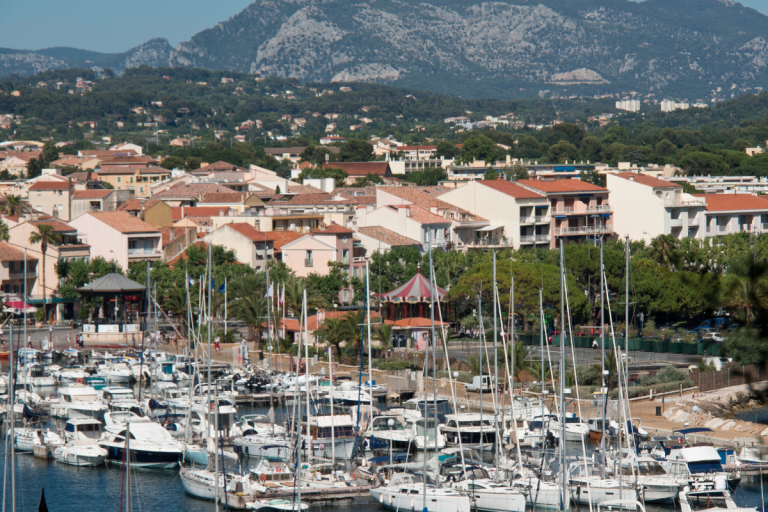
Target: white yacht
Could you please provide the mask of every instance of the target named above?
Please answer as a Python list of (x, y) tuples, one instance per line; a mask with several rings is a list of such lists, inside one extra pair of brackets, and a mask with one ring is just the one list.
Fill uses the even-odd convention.
[(109, 363), (99, 368), (98, 375), (104, 378), (111, 383), (130, 383), (135, 380), (134, 371), (125, 363)]
[(524, 435), (524, 445), (540, 447), (544, 444), (550, 442), (555, 445), (559, 444), (560, 436), (560, 423), (555, 415), (549, 415), (544, 417), (538, 416), (534, 417), (528, 424), (528, 428)]
[(118, 408), (122, 410), (131, 409), (135, 407), (138, 408), (139, 404), (134, 395), (133, 390), (129, 388), (109, 386), (103, 388), (99, 391), (100, 399), (111, 409)]
[(462, 473), (458, 481), (453, 488), (467, 493), (473, 501), (477, 512), (524, 512), (526, 504), (526, 494), (522, 489), (511, 487), (508, 483), (492, 481), (487, 471), (479, 467), (468, 467)]
[[(394, 407), (389, 409), (388, 413), (402, 416), (406, 420), (426, 417), (435, 417), (435, 401), (432, 394), (427, 396), (418, 397), (407, 400), (401, 407)], [(449, 400), (442, 398), (437, 398), (436, 405), (438, 422), (442, 424), (446, 422), (446, 416), (453, 413)]]
[(260, 435), (249, 435), (241, 437), (235, 439), (233, 448), (236, 453), (245, 455), (247, 457), (260, 458), (273, 461), (282, 461), (289, 460), (293, 451), (291, 445), (285, 438), (280, 436)]
[(668, 473), (659, 461), (648, 457), (638, 457), (634, 463), (634, 468), (630, 468), (627, 464), (622, 464), (622, 474), (627, 482), (634, 477), (643, 490), (643, 498), (646, 503), (667, 503), (675, 501), (681, 489), (688, 484), (689, 478), (687, 469), (680, 467), (680, 471)]
[[(685, 463), (690, 474), (690, 484), (695, 485), (712, 481), (718, 477), (722, 477), (727, 483), (728, 489), (732, 491), (736, 489), (740, 483), (741, 477), (740, 472), (725, 472), (722, 466), (720, 455), (714, 447), (710, 446), (687, 446), (685, 447), (671, 450), (671, 452), (666, 458), (667, 461), (680, 461)], [(661, 464), (667, 469), (668, 464), (666, 462)]]
[[(459, 446), (459, 444), (465, 447), (489, 449), (493, 449), (496, 439), (496, 435), (493, 421), (494, 415), (474, 413), (461, 413), (459, 414), (450, 414), (446, 415), (446, 424), (442, 427), (442, 431), (449, 446)], [(461, 444), (459, 441), (459, 435), (461, 438)]]
[[(569, 490), (573, 501), (578, 504), (595, 506), (603, 501), (620, 499), (625, 500), (638, 501), (639, 497), (637, 489), (631, 486), (629, 482), (621, 482), (614, 478), (602, 478), (599, 466), (591, 462), (584, 461), (570, 463), (569, 471), (570, 477)], [(628, 510), (635, 510), (633, 507)]]
[(32, 384), (38, 388), (43, 387), (51, 387), (55, 386), (56, 382), (53, 376), (47, 374), (45, 365), (34, 364), (19, 368), (17, 375), (17, 381), (21, 384)]
[(105, 413), (108, 409), (106, 405), (99, 400), (97, 391), (93, 387), (78, 384), (61, 388), (59, 390), (60, 399), (56, 402), (52, 402), (50, 406), (52, 416), (60, 418), (67, 419), (78, 417), (88, 417), (99, 420), (103, 419)]
[[(310, 417), (310, 431), (311, 439), (308, 446), (305, 437), (302, 444), (305, 452), (314, 456), (328, 458), (351, 459), (355, 451), (357, 439), (354, 432), (355, 425), (351, 417), (347, 414), (337, 414), (333, 415), (316, 415)], [(335, 456), (333, 451), (335, 447)]]
[(83, 383), (85, 378), (88, 376), (82, 367), (64, 367), (52, 373), (52, 377), (62, 385), (67, 385), (74, 384), (77, 382)]
[(739, 507), (733, 500), (730, 492), (726, 489), (709, 489), (693, 491), (687, 485), (679, 494), (679, 501), (682, 512), (756, 512), (758, 508), (752, 507)]
[(589, 425), (581, 420), (582, 419), (572, 412), (566, 412), (565, 417), (565, 437), (566, 441), (577, 441), (579, 442), (585, 439), (589, 436)]
[(102, 424), (97, 420), (84, 418), (82, 419), (71, 419), (67, 421), (64, 431), (67, 444), (57, 447), (53, 454), (55, 460), (68, 465), (79, 466), (99, 466), (105, 463), (108, 452), (97, 444), (102, 434)]
[(391, 478), (388, 486), (371, 489), (370, 493), (373, 499), (387, 509), (398, 511), (411, 511), (420, 510), (428, 512), (470, 512), (471, 508), (470, 498), (466, 494), (450, 488), (439, 488), (427, 481), (427, 486), (425, 487), (424, 478), (430, 479), (423, 474), (403, 473), (395, 473)]
[(161, 425), (150, 422), (143, 422), (139, 423), (129, 422), (124, 430), (117, 433), (106, 432), (99, 444), (103, 448), (107, 449), (109, 462), (123, 464), (125, 460), (126, 436), (130, 436), (129, 448), (131, 457), (131, 465), (135, 467), (148, 467), (169, 469), (177, 467), (182, 459), (182, 448)]
[(384, 443), (395, 451), (408, 451), (414, 448), (413, 441), (412, 430), (403, 424), (401, 419), (397, 416), (389, 415), (381, 415), (373, 418), (371, 424), (365, 433), (369, 446), (377, 447), (376, 441), (380, 441)]
[(13, 435), (16, 451), (23, 452), (32, 452), (35, 446), (44, 445), (51, 447), (59, 446), (64, 444), (64, 440), (55, 432), (48, 429), (43, 429), (27, 427), (14, 428), (14, 435)]
[(435, 419), (431, 417), (409, 420), (406, 424), (406, 430), (408, 431), (413, 442), (413, 447), (419, 451), (428, 451), (441, 450), (445, 448), (447, 444), (446, 437), (441, 431), (442, 427), (438, 425), (436, 439)]

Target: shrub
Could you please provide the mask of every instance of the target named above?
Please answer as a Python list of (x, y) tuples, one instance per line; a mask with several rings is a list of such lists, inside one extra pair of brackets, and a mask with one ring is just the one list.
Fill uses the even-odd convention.
[(403, 370), (407, 369), (414, 370), (421, 370), (418, 366), (406, 361), (402, 360), (392, 360), (394, 361), (382, 362), (378, 365), (378, 369), (386, 371), (389, 370)]
[[(473, 374), (469, 372), (459, 372), (459, 377), (453, 380), (464, 383), (471, 383), (473, 379)], [(449, 372), (445, 370), (437, 371), (437, 377), (440, 378), (448, 379), (449, 375), (448, 376)]]

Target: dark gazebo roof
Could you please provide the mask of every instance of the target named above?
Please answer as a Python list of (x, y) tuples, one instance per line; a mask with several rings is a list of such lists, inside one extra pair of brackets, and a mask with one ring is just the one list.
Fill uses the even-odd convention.
[(128, 294), (143, 293), (146, 287), (129, 279), (118, 273), (110, 273), (76, 290), (79, 292), (89, 294)]

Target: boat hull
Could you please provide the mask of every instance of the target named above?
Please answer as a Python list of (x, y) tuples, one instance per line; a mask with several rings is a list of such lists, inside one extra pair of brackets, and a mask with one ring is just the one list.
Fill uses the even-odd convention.
[[(182, 459), (182, 455), (181, 451), (167, 451), (159, 452), (144, 450), (137, 450), (132, 448), (130, 451), (131, 455), (130, 465), (136, 467), (142, 467), (162, 469), (172, 469), (177, 467)], [(110, 463), (121, 465), (124, 463), (124, 447), (108, 446), (103, 446), (107, 451), (107, 458)]]
[(417, 512), (415, 511), (440, 512), (470, 512), (470, 499), (466, 496), (442, 495), (435, 493), (428, 493), (425, 506), (424, 496), (420, 494), (407, 494), (394, 491), (388, 488), (380, 488), (376, 489), (371, 489), (370, 493), (374, 500), (389, 510)]
[(68, 465), (82, 467), (91, 467), (104, 465), (106, 461), (107, 451), (96, 447), (92, 447), (86, 450), (82, 449), (75, 450), (65, 447), (59, 447), (54, 452), (53, 456), (56, 461)]

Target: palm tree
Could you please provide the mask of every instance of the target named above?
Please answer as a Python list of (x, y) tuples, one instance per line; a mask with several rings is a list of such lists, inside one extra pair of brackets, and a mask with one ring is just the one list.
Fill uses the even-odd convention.
[(349, 325), (349, 329), (351, 333), (351, 338), (348, 340), (354, 343), (356, 359), (360, 354), (363, 335), (364, 324), (366, 320), (366, 312), (363, 308), (354, 312), (350, 312), (343, 318)]
[(248, 327), (248, 339), (255, 339), (257, 346), (261, 345), (262, 339), (260, 326), (264, 323), (267, 316), (268, 301), (259, 290), (249, 296), (235, 298), (229, 307), (232, 317), (245, 322)]
[(185, 319), (187, 311), (187, 303), (186, 288), (174, 288), (170, 293), (168, 297), (166, 297), (162, 304), (165, 309), (177, 315), (179, 319), (179, 326), (181, 327)]
[(300, 315), (302, 309), (303, 297), (303, 293), (306, 288), (307, 295), (307, 307), (308, 311), (313, 309), (328, 308), (328, 302), (318, 290), (310, 286), (308, 280), (303, 277), (298, 277), (291, 273), (285, 281), (285, 299), (286, 307), (296, 316)]
[(21, 196), (15, 195), (8, 195), (6, 199), (6, 204), (4, 208), (7, 214), (13, 216), (23, 213), (27, 210), (28, 204)]
[(732, 311), (735, 316), (746, 325), (751, 325), (758, 319), (764, 317), (768, 309), (768, 286), (765, 279), (768, 274), (768, 266), (753, 259), (748, 262), (745, 276), (732, 276), (727, 284), (724, 295), (723, 306)]
[(649, 248), (654, 260), (660, 265), (670, 267), (674, 267), (680, 263), (681, 259), (681, 254), (678, 240), (671, 235), (660, 235), (651, 241)]
[(49, 243), (58, 244), (61, 240), (61, 235), (55, 231), (51, 225), (41, 224), (37, 226), (37, 231), (33, 231), (30, 235), (29, 242), (33, 244), (40, 243), (42, 258), (42, 290), (44, 309), (46, 312), (45, 316), (47, 320), (46, 283), (45, 262), (46, 254)]
[(0, 222), (0, 241), (4, 241), (6, 242), (10, 240), (9, 228), (7, 224), (1, 221)]
[(341, 358), (340, 343), (352, 341), (355, 337), (355, 332), (347, 318), (327, 318), (321, 327), (315, 332), (317, 338), (318, 334), (325, 341), (334, 348), (337, 355), (337, 360)]

